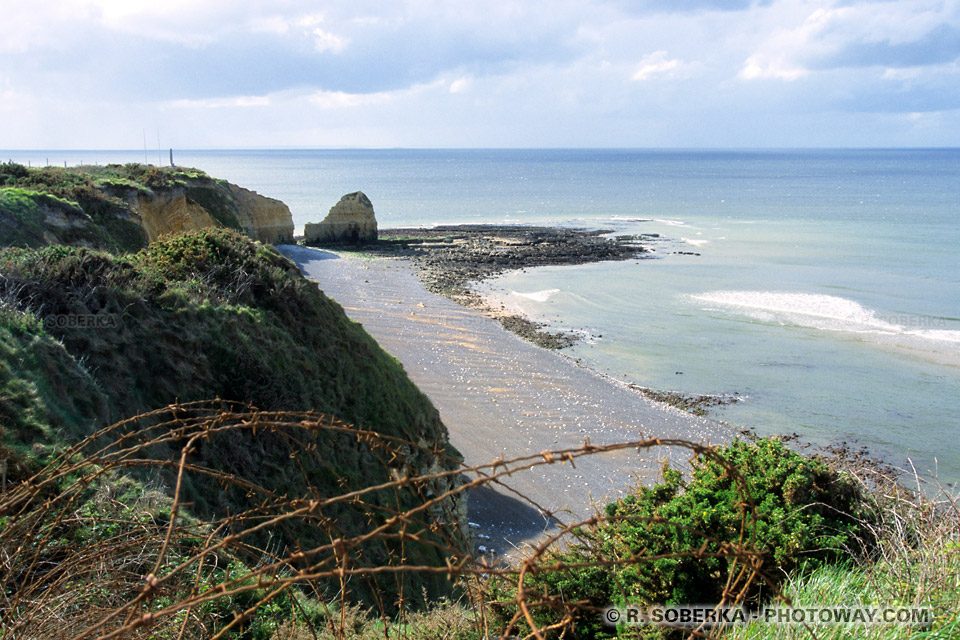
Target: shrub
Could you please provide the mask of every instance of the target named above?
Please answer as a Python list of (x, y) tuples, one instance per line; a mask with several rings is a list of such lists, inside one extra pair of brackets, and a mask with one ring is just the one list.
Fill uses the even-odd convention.
[[(871, 543), (864, 523), (866, 499), (858, 484), (822, 462), (790, 451), (776, 438), (748, 442), (739, 440), (694, 460), (689, 482), (677, 470), (666, 467), (659, 485), (638, 488), (631, 496), (607, 506), (605, 518), (595, 527), (581, 531), (581, 542), (577, 547), (546, 558), (545, 565), (560, 565), (561, 569), (536, 573), (527, 582), (524, 589), (554, 597), (559, 605), (540, 613), (542, 623), (556, 622), (556, 610), (573, 601), (585, 601), (597, 609), (612, 604), (680, 604), (738, 602), (755, 605), (776, 592), (783, 579), (802, 563), (809, 569), (864, 550)], [(610, 637), (614, 630), (605, 626), (597, 615), (583, 614), (576, 622), (578, 637)], [(595, 565), (563, 570), (563, 565)]]
[(18, 179), (25, 178), (29, 172), (28, 168), (18, 163), (9, 162), (0, 164), (0, 185), (16, 182)]

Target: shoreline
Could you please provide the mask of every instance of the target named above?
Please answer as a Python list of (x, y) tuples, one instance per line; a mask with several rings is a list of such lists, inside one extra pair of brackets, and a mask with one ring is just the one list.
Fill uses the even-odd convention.
[[(609, 229), (568, 228), (478, 223), (421, 228), (409, 227), (381, 230), (379, 243), (349, 248), (362, 254), (409, 259), (424, 287), (465, 307), (478, 310), (499, 322), (504, 329), (539, 347), (559, 353), (584, 338), (570, 331), (550, 332), (546, 325), (528, 316), (520, 309), (512, 307), (499, 294), (479, 293), (475, 287), (503, 273), (543, 266), (568, 266), (607, 261), (656, 259), (656, 243), (670, 243), (673, 239), (656, 234), (616, 235)], [(570, 362), (650, 400), (670, 406), (697, 417), (715, 420), (740, 437), (753, 438), (761, 436), (754, 427), (727, 422), (713, 410), (743, 401), (739, 392), (720, 394), (694, 394), (627, 383), (581, 363), (578, 358), (566, 357)], [(813, 443), (794, 431), (770, 434), (792, 444), (793, 448), (855, 466), (867, 464), (889, 475), (909, 476), (903, 460), (894, 461), (878, 456), (855, 438), (838, 438), (828, 443)], [(671, 251), (679, 255), (700, 256), (697, 251)]]
[[(491, 224), (464, 224), (422, 228), (406, 227), (381, 230), (376, 243), (345, 247), (348, 251), (387, 258), (407, 258), (416, 269), (417, 276), (427, 290), (448, 298), (467, 308), (476, 309), (499, 322), (503, 328), (542, 348), (559, 351), (582, 341), (582, 336), (570, 331), (550, 331), (546, 325), (507, 305), (501, 297), (476, 292), (477, 286), (503, 273), (544, 266), (566, 266), (608, 261), (644, 260), (656, 257), (653, 245), (666, 240), (658, 234), (618, 235), (607, 229), (597, 229)], [(686, 394), (671, 390), (629, 385), (633, 390), (652, 400), (670, 405), (699, 417), (706, 417), (709, 409), (738, 402), (738, 394), (722, 395)], [(693, 252), (681, 252), (690, 255), (700, 255)]]
[[(598, 446), (646, 438), (680, 438), (700, 443), (721, 444), (738, 434), (716, 421), (701, 418), (654, 401), (558, 353), (537, 346), (504, 329), (497, 320), (428, 290), (421, 282), (411, 261), (289, 245), (277, 247), (371, 334), (386, 352), (397, 358), (417, 386), (432, 400), (448, 429), (451, 443), (463, 454), (466, 467), (524, 455), (538, 455), (545, 450), (580, 447), (587, 441)], [(664, 460), (683, 468), (689, 451), (660, 447), (649, 451), (624, 450), (582, 458), (573, 468), (558, 464), (539, 467), (510, 477), (505, 488), (494, 485), (470, 496), (468, 518), (474, 524), (479, 544), (494, 558), (506, 556), (558, 526), (590, 518), (608, 503), (627, 494), (636, 484), (657, 478)], [(533, 505), (540, 505), (554, 517), (546, 516)]]
[(612, 260), (645, 259), (653, 252), (648, 245), (659, 238), (658, 234), (624, 235), (608, 238), (609, 230), (567, 229), (540, 226), (468, 224), (464, 225), (444, 225), (427, 228), (397, 228), (380, 230), (378, 242), (350, 248), (361, 253), (383, 257), (409, 259), (416, 269), (418, 277), (427, 290), (444, 296), (466, 307), (477, 309), (498, 320), (504, 328), (543, 348), (559, 350), (572, 345), (580, 338), (569, 332), (550, 332), (543, 324), (489, 302), (473, 290), (475, 285), (505, 272), (543, 266), (573, 265)]

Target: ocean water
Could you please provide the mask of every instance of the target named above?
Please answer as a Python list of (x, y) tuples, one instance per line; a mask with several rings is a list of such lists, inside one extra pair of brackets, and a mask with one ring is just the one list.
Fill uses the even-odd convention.
[[(481, 288), (550, 326), (577, 331), (585, 338), (567, 353), (612, 376), (651, 387), (703, 394), (737, 394), (741, 401), (716, 411), (717, 418), (767, 434), (796, 432), (818, 445), (848, 440), (890, 460), (951, 483), (960, 481), (960, 180), (960, 150), (796, 150), (764, 151), (524, 150), (426, 150), (284, 151), (175, 151), (176, 163), (197, 167), (288, 203), (298, 226), (321, 219), (342, 194), (360, 189), (370, 196), (382, 227), (472, 222), (538, 224), (601, 228), (624, 234), (661, 234), (649, 259), (568, 267), (547, 267), (503, 275)], [(0, 157), (36, 165), (143, 161), (143, 152), (37, 152), (0, 152)]]

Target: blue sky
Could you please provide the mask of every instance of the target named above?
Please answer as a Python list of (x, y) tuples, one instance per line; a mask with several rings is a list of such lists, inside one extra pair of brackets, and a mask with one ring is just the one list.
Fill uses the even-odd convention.
[(516, 0), (324, 0), (43, 0), (4, 5), (4, 37), (0, 44), (0, 148), (138, 148), (144, 135), (175, 148), (363, 147), (675, 147), (882, 146), (960, 146), (960, 0)]

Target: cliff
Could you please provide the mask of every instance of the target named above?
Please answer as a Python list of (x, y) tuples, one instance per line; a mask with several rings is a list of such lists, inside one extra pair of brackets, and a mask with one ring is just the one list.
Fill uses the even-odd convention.
[(213, 227), (224, 227), (241, 231), (252, 239), (271, 244), (292, 243), (294, 226), (289, 208), (279, 200), (267, 197), (225, 181), (211, 179), (203, 174), (144, 191), (125, 188), (109, 188), (112, 193), (122, 196), (138, 217), (150, 243), (162, 236)]
[(229, 189), (239, 206), (237, 215), (247, 234), (254, 239), (267, 243), (274, 244), (293, 243), (294, 226), (289, 208), (279, 200), (267, 197), (233, 184), (227, 183)]
[(50, 243), (125, 252), (137, 250), (165, 235), (214, 227), (228, 228), (240, 231), (252, 239), (274, 244), (292, 242), (294, 227), (289, 208), (281, 201), (261, 195), (194, 169), (149, 167), (136, 164), (95, 167), (29, 169), (17, 164), (2, 164), (0, 168), (0, 246), (39, 247)]

